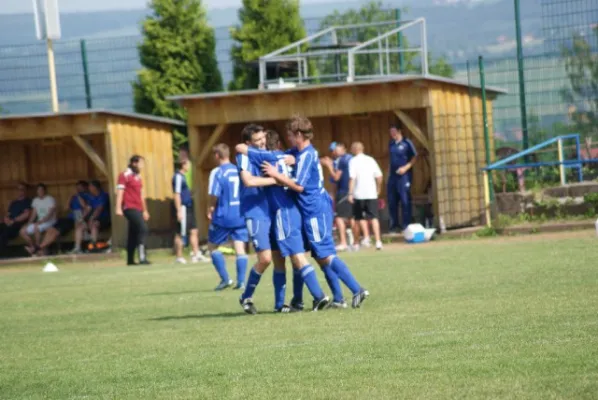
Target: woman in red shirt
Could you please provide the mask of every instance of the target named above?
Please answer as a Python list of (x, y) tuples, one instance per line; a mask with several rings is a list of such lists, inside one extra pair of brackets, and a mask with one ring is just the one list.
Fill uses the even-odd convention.
[(127, 219), (128, 223), (127, 254), (127, 263), (129, 266), (136, 265), (135, 260), (135, 251), (138, 247), (140, 264), (149, 266), (150, 262), (146, 258), (145, 245), (145, 241), (148, 231), (146, 222), (150, 217), (147, 209), (140, 172), (144, 167), (144, 157), (137, 155), (133, 155), (130, 159), (127, 170), (120, 174), (118, 178), (116, 208), (116, 215), (123, 216)]

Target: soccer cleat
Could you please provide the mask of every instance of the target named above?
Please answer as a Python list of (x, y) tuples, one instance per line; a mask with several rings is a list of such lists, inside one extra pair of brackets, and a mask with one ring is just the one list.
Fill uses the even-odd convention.
[(359, 308), (365, 299), (369, 296), (369, 292), (366, 290), (362, 288), (363, 289), (360, 289), (359, 293), (355, 294), (352, 299), (352, 308)]
[(221, 281), (221, 283), (213, 290), (217, 291), (221, 291), (233, 285), (233, 281), (231, 280), (227, 280), (229, 281)]
[(304, 303), (301, 301), (297, 301), (293, 299), (292, 301), (291, 299), (290, 307), (294, 309), (296, 311), (303, 311), (304, 309)]
[(279, 309), (277, 309), (273, 310), (277, 313), (291, 313), (298, 312), (301, 310), (298, 310), (290, 306), (285, 304)]
[(346, 251), (348, 250), (347, 246), (343, 245), (337, 245), (335, 249), (339, 252)]
[(329, 308), (336, 309), (345, 309), (348, 307), (346, 301), (343, 300), (339, 302), (331, 302)]
[(245, 284), (242, 282), (237, 282), (237, 283), (233, 289), (236, 290), (244, 290), (245, 288)]
[(254, 304), (253, 303), (251, 298), (248, 298), (244, 300), (239, 298), (239, 302), (242, 307), (244, 312), (248, 314), (253, 315), (257, 314), (257, 310)]
[(324, 296), (324, 297), (318, 300), (314, 300), (313, 303), (312, 311), (316, 312), (317, 311), (325, 309), (329, 305), (330, 301), (329, 297), (328, 296)]
[(365, 247), (366, 248), (370, 248), (371, 246), (370, 238), (368, 237), (361, 240), (361, 246)]
[(187, 264), (187, 262), (185, 258), (181, 257), (177, 258), (175, 262), (178, 264)]
[(378, 250), (382, 250), (383, 246), (382, 242), (380, 241), (376, 241), (376, 249)]

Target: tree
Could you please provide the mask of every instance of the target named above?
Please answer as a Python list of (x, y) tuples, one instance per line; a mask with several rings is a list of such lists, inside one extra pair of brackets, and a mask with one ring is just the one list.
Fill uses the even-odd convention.
[[(370, 1), (357, 10), (352, 9), (342, 13), (336, 11), (324, 19), (321, 24), (321, 29), (333, 26), (390, 21), (395, 20), (395, 9), (384, 9), (382, 3), (378, 1)], [(337, 32), (337, 38), (340, 43), (362, 43), (395, 28), (395, 24), (390, 23), (387, 25), (383, 25), (360, 28), (343, 29)], [(355, 59), (355, 75), (371, 75), (380, 73), (380, 63), (378, 54), (356, 54)], [(343, 54), (335, 59), (321, 60), (318, 64), (318, 71), (322, 76), (338, 73), (347, 74), (347, 56)], [(434, 63), (429, 65), (429, 73), (448, 77), (452, 77), (454, 73), (453, 69), (442, 56)], [(415, 64), (419, 57), (416, 52), (403, 53), (403, 72), (413, 72), (420, 71), (420, 66)], [(386, 65), (382, 66), (386, 74), (396, 74), (400, 73), (399, 53), (391, 53), (389, 57), (390, 71), (386, 71)], [(398, 48), (398, 35), (391, 35), (389, 39), (389, 48)], [(403, 34), (402, 41), (402, 48), (409, 48), (408, 40)], [(369, 50), (378, 49), (373, 45), (366, 48)], [(407, 13), (407, 9), (403, 9), (403, 15)], [(336, 69), (340, 63), (340, 72)], [(386, 64), (386, 57), (382, 62)], [(428, 60), (432, 58), (428, 54)]]
[[(186, 119), (185, 109), (165, 98), (170, 95), (209, 92), (222, 90), (222, 80), (218, 67), (215, 54), (215, 32), (208, 24), (206, 12), (200, 0), (151, 0), (149, 6), (152, 11), (146, 18), (142, 25), (143, 41), (138, 48), (142, 68), (137, 75), (137, 81), (133, 83), (134, 99), (134, 109), (138, 112), (182, 120)], [(182, 132), (175, 132), (173, 143), (176, 149), (187, 140)]]
[[(592, 47), (589, 41), (582, 36), (576, 35), (573, 39), (571, 47), (563, 47), (562, 54), (565, 62), (565, 66), (569, 81), (569, 87), (563, 90), (562, 93), (564, 100), (570, 104), (573, 108), (572, 118), (575, 129), (586, 137), (595, 138), (598, 136), (598, 54)], [(595, 27), (593, 33), (598, 41), (598, 27)]]
[(254, 89), (259, 86), (259, 72), (257, 64), (251, 65), (250, 63), (257, 62), (259, 57), (306, 37), (305, 29), (299, 11), (299, 0), (243, 0), (243, 4), (238, 13), (241, 25), (230, 29), (231, 36), (236, 43), (231, 50), (231, 54), (233, 61), (233, 80), (229, 85), (229, 90)]
[[(433, 75), (441, 76), (449, 78), (454, 78), (454, 68), (448, 63), (444, 57), (440, 57), (433, 63), (429, 64), (429, 73)], [(428, 61), (432, 58), (428, 55)]]

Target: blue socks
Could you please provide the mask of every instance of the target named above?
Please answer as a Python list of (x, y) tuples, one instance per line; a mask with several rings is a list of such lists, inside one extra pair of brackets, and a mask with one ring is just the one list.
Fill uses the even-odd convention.
[(314, 268), (310, 265), (306, 265), (299, 270), (300, 274), (308, 289), (314, 298), (314, 299), (318, 300), (323, 299), (324, 295), (318, 281)]
[(246, 276), (246, 272), (248, 260), (248, 256), (246, 255), (237, 255), (236, 259), (237, 281), (239, 284), (243, 284), (245, 282)]
[(241, 299), (245, 300), (245, 299), (253, 297), (253, 295), (257, 286), (258, 285), (261, 278), (261, 274), (256, 271), (254, 266), (251, 270), (248, 277), (246, 287), (244, 292), (241, 297)]
[(222, 281), (228, 282), (229, 281), (229, 277), (226, 269), (226, 265), (225, 260), (223, 254), (219, 251), (212, 251), (211, 254), (212, 262), (214, 266)]
[(282, 308), (284, 304), (286, 289), (286, 271), (280, 271), (274, 270), (273, 273), (274, 299), (275, 297), (275, 310), (278, 310)]
[(339, 278), (331, 266), (332, 265), (328, 265), (321, 268), (324, 274), (329, 287), (330, 287), (333, 297), (333, 302), (343, 302), (343, 296), (342, 289), (340, 285)]
[[(360, 292), (361, 286), (354, 277), (345, 263), (339, 258), (335, 256), (327, 267), (323, 268), (325, 270), (331, 268), (338, 277), (349, 289), (354, 295)], [(331, 288), (336, 299), (335, 290)], [(326, 275), (326, 276), (328, 280), (328, 275)]]
[(301, 270), (299, 269), (293, 269), (293, 301), (299, 303), (303, 303), (303, 287), (304, 283), (303, 278), (301, 274)]

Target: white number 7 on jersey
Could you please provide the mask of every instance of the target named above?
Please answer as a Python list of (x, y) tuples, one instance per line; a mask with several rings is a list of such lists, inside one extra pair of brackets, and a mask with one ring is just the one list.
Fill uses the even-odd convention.
[(228, 178), (229, 182), (233, 184), (233, 197), (235, 200), (238, 196), (239, 188), (239, 177), (237, 176), (232, 176)]

